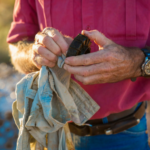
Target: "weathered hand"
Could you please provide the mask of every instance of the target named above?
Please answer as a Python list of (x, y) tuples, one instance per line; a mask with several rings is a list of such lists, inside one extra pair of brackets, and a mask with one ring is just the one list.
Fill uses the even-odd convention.
[(64, 68), (66, 70), (74, 75), (76, 79), (84, 84), (91, 84), (106, 83), (117, 82), (126, 79), (140, 76), (141, 74), (141, 65), (144, 60), (144, 55), (142, 51), (138, 48), (128, 48), (118, 45), (109, 39), (99, 32), (95, 30), (91, 31), (82, 31), (82, 35), (83, 34), (87, 36), (96, 43), (99, 47), (99, 51), (92, 53), (84, 55), (71, 57), (66, 58)]
[(32, 60), (35, 66), (39, 68), (39, 69), (44, 65), (50, 67), (54, 67), (56, 65), (58, 56), (62, 55), (60, 54), (65, 54), (69, 47), (73, 39), (71, 37), (62, 35), (59, 31), (53, 28), (46, 28), (43, 30), (44, 31), (37, 34), (36, 33), (35, 39), (35, 43), (32, 48)]

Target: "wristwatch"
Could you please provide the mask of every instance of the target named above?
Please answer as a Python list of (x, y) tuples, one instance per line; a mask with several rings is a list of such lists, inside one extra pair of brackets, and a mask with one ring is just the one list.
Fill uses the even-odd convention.
[(146, 49), (142, 49), (142, 50), (145, 55), (145, 60), (143, 64), (142, 65), (142, 76), (148, 77), (149, 76), (150, 78), (150, 50)]

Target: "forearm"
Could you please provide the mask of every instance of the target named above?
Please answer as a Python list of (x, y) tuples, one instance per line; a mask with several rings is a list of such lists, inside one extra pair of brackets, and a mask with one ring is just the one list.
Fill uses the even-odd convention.
[(32, 56), (31, 58), (32, 53), (31, 52), (33, 43), (25, 41), (19, 41), (21, 42), (10, 44), (9, 47), (11, 59), (11, 61), (17, 71), (24, 73), (28, 73), (33, 72), (39, 70), (34, 64), (32, 60)]

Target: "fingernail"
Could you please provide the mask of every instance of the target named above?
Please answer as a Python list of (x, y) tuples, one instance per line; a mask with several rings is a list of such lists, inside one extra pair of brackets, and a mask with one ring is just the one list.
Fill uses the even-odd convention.
[(85, 30), (83, 30), (82, 29), (81, 34), (84, 35)]
[(85, 30), (84, 29), (84, 34), (89, 34), (89, 32)]

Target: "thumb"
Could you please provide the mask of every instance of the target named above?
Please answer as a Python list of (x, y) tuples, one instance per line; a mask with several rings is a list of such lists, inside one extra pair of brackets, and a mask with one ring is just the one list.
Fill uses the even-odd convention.
[(96, 30), (86, 31), (87, 30), (82, 30), (82, 35), (84, 35), (88, 37), (89, 39), (93, 41), (98, 45), (102, 47), (104, 47), (105, 46), (113, 43), (111, 40), (104, 36), (105, 35)]
[(73, 38), (66, 35), (64, 35), (64, 38), (68, 45), (70, 46), (71, 42), (72, 44)]

